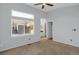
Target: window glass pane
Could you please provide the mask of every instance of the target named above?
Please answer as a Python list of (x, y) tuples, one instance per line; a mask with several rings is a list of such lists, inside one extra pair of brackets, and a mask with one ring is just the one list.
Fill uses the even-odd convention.
[(13, 10), (12, 11), (12, 16), (25, 18), (32, 19), (34, 19), (34, 16), (30, 14), (17, 11)]

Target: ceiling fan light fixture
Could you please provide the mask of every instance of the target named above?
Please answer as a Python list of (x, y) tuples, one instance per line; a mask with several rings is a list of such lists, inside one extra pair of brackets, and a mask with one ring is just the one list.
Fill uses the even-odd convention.
[(42, 8), (43, 10), (46, 5), (51, 7), (54, 6), (53, 4), (49, 3), (38, 3), (33, 5), (42, 5)]

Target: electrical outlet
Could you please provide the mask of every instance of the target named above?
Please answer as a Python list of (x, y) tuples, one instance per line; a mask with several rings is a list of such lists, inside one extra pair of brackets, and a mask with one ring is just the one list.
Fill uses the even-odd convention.
[(28, 39), (31, 40), (31, 38)]
[(72, 41), (72, 39), (69, 40)]

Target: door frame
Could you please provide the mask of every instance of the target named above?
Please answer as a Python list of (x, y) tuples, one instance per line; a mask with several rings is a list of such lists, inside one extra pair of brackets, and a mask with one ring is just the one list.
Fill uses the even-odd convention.
[(48, 26), (48, 22), (49, 24), (51, 21), (52, 25), (52, 37), (50, 38), (48, 35), (48, 27), (46, 27), (46, 37), (49, 39), (52, 39), (53, 41), (53, 20), (50, 20), (46, 22), (46, 26)]

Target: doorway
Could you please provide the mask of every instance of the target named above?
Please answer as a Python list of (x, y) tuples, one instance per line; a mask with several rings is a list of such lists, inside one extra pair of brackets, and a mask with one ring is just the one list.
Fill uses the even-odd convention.
[(47, 38), (51, 40), (53, 39), (53, 22), (48, 22), (47, 25)]
[(41, 27), (40, 33), (42, 34), (40, 35), (42, 39), (46, 39), (46, 20), (43, 18), (42, 18), (40, 23)]

